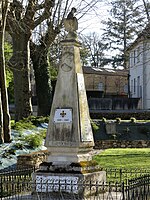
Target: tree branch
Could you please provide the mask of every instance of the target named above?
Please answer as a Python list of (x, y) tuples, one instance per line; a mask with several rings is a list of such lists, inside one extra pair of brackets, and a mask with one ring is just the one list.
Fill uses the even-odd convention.
[(150, 22), (150, 16), (147, 4), (146, 4), (145, 0), (143, 0), (143, 1), (145, 12), (146, 13), (148, 22)]
[(39, 18), (37, 18), (34, 22), (33, 28), (34, 28), (46, 19), (50, 16), (51, 16), (51, 9), (52, 9), (54, 5), (54, 1), (56, 0), (50, 0), (52, 1), (46, 0), (45, 0), (44, 5), (43, 4), (44, 10), (42, 14), (41, 14)]

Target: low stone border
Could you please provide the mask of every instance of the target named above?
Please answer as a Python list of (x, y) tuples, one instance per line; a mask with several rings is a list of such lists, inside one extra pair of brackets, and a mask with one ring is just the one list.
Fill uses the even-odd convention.
[(34, 167), (38, 168), (40, 163), (44, 162), (49, 154), (47, 150), (40, 150), (42, 151), (34, 152), (33, 152), (29, 154), (23, 154), (18, 156), (17, 159), (17, 167), (19, 168), (20, 166), (29, 167)]
[(148, 139), (147, 141), (143, 140), (136, 140), (132, 141), (124, 140), (101, 140), (99, 141), (95, 141), (95, 149), (101, 149), (116, 148), (150, 148), (150, 142)]

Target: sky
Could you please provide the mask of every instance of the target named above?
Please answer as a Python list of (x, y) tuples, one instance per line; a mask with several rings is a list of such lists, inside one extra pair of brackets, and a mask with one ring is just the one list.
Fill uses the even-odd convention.
[(77, 19), (78, 17), (79, 16), (79, 32), (83, 34), (85, 34), (91, 32), (96, 32), (100, 34), (101, 35), (103, 31), (102, 30), (102, 29), (104, 25), (102, 24), (102, 20), (106, 20), (108, 17), (108, 11), (110, 8), (110, 6), (106, 5), (106, 1), (104, 2), (100, 2), (98, 3), (93, 7), (80, 19), (80, 16), (77, 13)]
[[(89, 33), (91, 33), (96, 32), (99, 37), (100, 38), (103, 33), (104, 24), (102, 22), (103, 20), (107, 20), (107, 19), (109, 16), (108, 12), (111, 8), (111, 6), (107, 4), (109, 0), (108, 1), (100, 2), (100, 0), (99, 1), (99, 3), (93, 8), (88, 12), (87, 12), (81, 19), (79, 14), (76, 15), (77, 19), (79, 19), (78, 21), (79, 25), (78, 23), (79, 30), (78, 31), (79, 35), (80, 33), (84, 35), (89, 35)], [(113, 52), (107, 50), (105, 53), (106, 55), (106, 57), (110, 57), (114, 54), (115, 56), (116, 52), (115, 51)], [(109, 67), (111, 66), (106, 66)]]

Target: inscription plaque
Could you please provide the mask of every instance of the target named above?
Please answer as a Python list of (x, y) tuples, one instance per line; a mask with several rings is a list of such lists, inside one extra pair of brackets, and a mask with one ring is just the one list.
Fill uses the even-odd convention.
[(47, 176), (37, 175), (36, 178), (36, 192), (56, 192), (61, 191), (70, 193), (69, 192), (76, 194), (78, 193), (78, 182), (79, 178), (78, 177), (68, 176), (67, 177), (61, 176)]
[(71, 123), (72, 121), (72, 109), (57, 109), (55, 110), (54, 119), (54, 123)]

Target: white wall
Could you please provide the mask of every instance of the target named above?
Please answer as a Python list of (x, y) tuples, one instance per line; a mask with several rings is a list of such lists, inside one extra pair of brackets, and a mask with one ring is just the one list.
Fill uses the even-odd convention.
[(143, 63), (143, 69), (145, 69), (145, 83), (143, 85), (143, 89), (145, 86), (145, 95), (143, 99), (145, 98), (145, 107), (146, 109), (150, 109), (150, 40), (144, 43), (144, 48)]
[(142, 109), (150, 109), (150, 41), (145, 41), (147, 42), (141, 42), (135, 46), (134, 47), (130, 52), (130, 87), (131, 97), (134, 98), (142, 98)]

